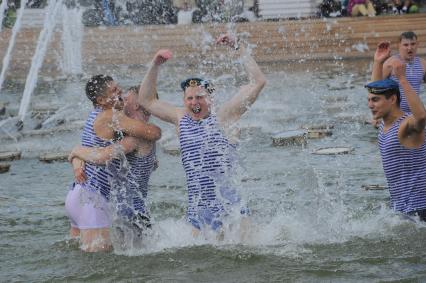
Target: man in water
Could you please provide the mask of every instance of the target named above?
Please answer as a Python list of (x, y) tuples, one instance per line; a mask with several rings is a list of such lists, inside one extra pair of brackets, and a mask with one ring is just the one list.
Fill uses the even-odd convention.
[[(114, 159), (119, 159), (121, 163), (119, 172), (114, 170), (110, 183), (114, 192), (114, 204), (116, 207), (117, 224), (118, 239), (123, 240), (123, 246), (133, 243), (131, 242), (127, 243), (126, 239), (134, 239), (139, 242), (147, 227), (151, 226), (150, 218), (146, 202), (148, 190), (148, 183), (152, 172), (156, 169), (157, 163), (155, 151), (155, 143), (141, 138), (135, 138), (131, 136), (125, 136), (123, 139), (106, 147), (92, 147), (79, 145), (74, 148), (69, 156), (70, 161), (75, 157), (87, 162), (100, 165), (106, 165)], [(130, 118), (148, 123), (150, 115), (138, 102), (138, 98), (139, 86), (134, 86), (129, 88), (126, 94), (123, 98), (124, 102), (124, 113)], [(84, 176), (76, 175), (76, 177), (80, 183), (84, 183), (86, 180)]]
[[(111, 246), (109, 231), (112, 222), (109, 204), (111, 187), (110, 182), (113, 177), (111, 173), (120, 169), (119, 160), (115, 159), (106, 166), (88, 162), (81, 168), (81, 161), (77, 158), (71, 158), (76, 175), (85, 176), (84, 183), (74, 183), (66, 198), (65, 207), (71, 223), (70, 237), (80, 237), (83, 250), (91, 252), (109, 250)], [(82, 145), (90, 147), (107, 147), (125, 135), (143, 139), (154, 142), (161, 137), (161, 130), (156, 126), (137, 119), (130, 118), (122, 111), (123, 107), (122, 90), (110, 76), (98, 75), (91, 78), (86, 85), (86, 96), (92, 101), (94, 108), (90, 114), (83, 129), (82, 140)]]
[[(417, 49), (419, 44), (417, 40), (417, 36), (414, 32), (408, 31), (410, 32), (404, 32), (400, 35), (398, 48), (399, 48), (398, 54), (391, 56), (390, 42), (381, 42), (378, 47), (374, 59), (372, 77), (372, 81), (384, 79), (389, 77), (398, 83), (398, 78), (392, 74), (393, 64), (396, 61), (402, 61), (406, 66), (406, 72), (405, 76), (410, 85), (414, 90), (417, 95), (419, 95), (422, 81), (426, 81), (425, 71), (426, 69), (426, 61), (417, 56)], [(399, 90), (401, 95), (401, 100), (400, 109), (405, 112), (411, 112), (409, 105), (408, 105), (404, 90), (400, 84)]]
[[(389, 79), (375, 81), (366, 85), (368, 92), (368, 105), (375, 120), (382, 119), (378, 139), (383, 166), (389, 189), (392, 209), (405, 214), (419, 216), (421, 220), (426, 221), (426, 150), (425, 135), (426, 111), (422, 102), (409, 82), (406, 77), (405, 62), (401, 60), (393, 60), (390, 66), (392, 74), (398, 79), (399, 85), (393, 80)], [(400, 95), (399, 88), (403, 89), (407, 102), (412, 114), (404, 112), (400, 107)]]
[[(197, 235), (199, 231), (207, 228), (220, 232), (223, 228), (223, 216), (228, 214), (240, 203), (240, 198), (232, 184), (235, 167), (236, 138), (232, 136), (236, 123), (255, 101), (266, 83), (266, 78), (255, 61), (243, 46), (238, 46), (237, 40), (229, 35), (222, 35), (217, 40), (217, 44), (222, 44), (234, 49), (242, 58), (243, 65), (248, 74), (250, 82), (246, 85), (240, 87), (239, 92), (217, 110), (212, 112), (211, 94), (214, 90), (209, 82), (201, 78), (194, 77), (184, 80), (181, 84), (184, 107), (176, 107), (162, 100), (158, 100), (154, 97), (159, 66), (170, 58), (172, 54), (167, 50), (161, 50), (155, 55), (152, 63), (142, 83), (139, 94), (140, 103), (155, 116), (176, 126), (180, 143), (181, 157), (186, 176), (188, 195), (187, 220), (193, 225), (193, 234)], [(246, 209), (240, 207), (240, 213), (247, 213)]]

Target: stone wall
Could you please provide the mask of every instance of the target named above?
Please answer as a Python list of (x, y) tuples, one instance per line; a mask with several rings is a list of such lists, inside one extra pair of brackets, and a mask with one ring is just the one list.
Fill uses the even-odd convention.
[[(396, 50), (399, 33), (412, 29), (418, 34), (420, 43), (418, 53), (426, 55), (426, 14), (414, 14), (401, 16), (383, 16), (371, 18), (347, 18), (269, 21), (235, 24), (235, 30), (247, 41), (253, 45), (255, 58), (262, 64), (292, 60), (302, 60), (340, 59), (372, 57), (375, 47), (380, 40), (390, 40)], [(185, 25), (131, 26), (84, 28), (84, 32), (82, 46), (83, 68), (86, 72), (110, 66), (118, 67), (123, 66), (147, 64), (157, 49), (162, 48), (171, 48), (175, 55), (172, 64), (186, 63), (215, 56), (223, 51), (220, 47), (215, 47), (212, 41), (215, 36), (228, 30), (229, 26), (222, 24), (206, 25), (193, 24)], [(7, 77), (12, 78), (25, 78), (29, 70), (32, 58), (40, 31), (40, 27), (30, 27), (26, 26), (18, 34), (15, 47), (13, 51)], [(62, 44), (61, 39), (62, 27), (58, 24), (47, 52), (41, 72), (44, 76), (56, 78), (63, 76), (61, 68)], [(0, 34), (0, 59), (4, 56), (11, 34), (11, 29), (4, 29)]]

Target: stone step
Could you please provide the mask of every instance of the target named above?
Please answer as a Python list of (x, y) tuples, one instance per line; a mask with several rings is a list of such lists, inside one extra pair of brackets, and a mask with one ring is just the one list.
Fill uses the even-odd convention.
[[(388, 40), (395, 44), (400, 33), (415, 28), (415, 32), (419, 35), (420, 39), (426, 36), (426, 14), (414, 14), (399, 16), (380, 16), (372, 18), (366, 18), (310, 19), (306, 20), (240, 23), (235, 25), (235, 30), (239, 33), (245, 35), (250, 43), (256, 46), (253, 52), (255, 59), (260, 63), (276, 62), (303, 59), (365, 58), (371, 57), (379, 40)], [(179, 64), (183, 62), (195, 62), (203, 58), (212, 58), (227, 49), (213, 47), (212, 40), (218, 34), (227, 30), (228, 24), (193, 24), (188, 26), (168, 25), (144, 26), (130, 26), (85, 28), (82, 46), (83, 66), (84, 70), (103, 69), (114, 66), (147, 64), (158, 48), (170, 48), (174, 53), (174, 58), (169, 64)], [(27, 28), (23, 28), (18, 35), (7, 74), (7, 78), (25, 78), (31, 65), (31, 59), (35, 51), (36, 42), (41, 29), (35, 26)], [(61, 66), (62, 47), (61, 38), (61, 29), (57, 28), (49, 45), (40, 74), (47, 76), (62, 77)], [(0, 35), (0, 59), (4, 56), (11, 34), (10, 29), (3, 29)], [(418, 51), (419, 55), (426, 55), (426, 40), (419, 40), (420, 45)]]
[(21, 152), (19, 151), (2, 151), (4, 152), (0, 152), (0, 161), (8, 161), (17, 160), (21, 158)]
[(9, 171), (11, 165), (7, 163), (0, 163), (0, 174), (5, 173)]

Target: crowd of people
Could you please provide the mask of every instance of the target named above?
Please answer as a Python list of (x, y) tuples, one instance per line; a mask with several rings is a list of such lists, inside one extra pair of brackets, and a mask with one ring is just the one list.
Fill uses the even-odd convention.
[[(237, 216), (241, 237), (250, 233), (250, 210), (241, 199), (234, 184), (237, 148), (236, 123), (258, 98), (267, 82), (265, 76), (244, 45), (234, 36), (223, 34), (217, 38), (216, 43), (228, 47), (239, 56), (248, 76), (248, 83), (241, 86), (236, 94), (228, 101), (219, 106), (213, 103), (212, 94), (215, 90), (210, 80), (194, 76), (184, 79), (181, 83), (183, 107), (179, 107), (159, 98), (157, 91), (157, 80), (161, 66), (172, 58), (172, 51), (165, 49), (159, 50), (155, 55), (140, 85), (131, 87), (125, 93), (114, 79), (107, 75), (95, 75), (86, 83), (86, 95), (93, 104), (93, 109), (86, 121), (80, 145), (76, 145), (68, 157), (74, 169), (75, 181), (67, 194), (65, 206), (71, 225), (70, 236), (80, 240), (82, 250), (91, 252), (110, 250), (112, 246), (111, 235), (113, 227), (128, 227), (120, 230), (120, 237), (125, 237), (128, 232), (142, 242), (154, 223), (151, 219), (147, 205), (148, 186), (150, 175), (158, 165), (155, 153), (155, 143), (161, 136), (161, 129), (148, 121), (151, 114), (175, 126), (180, 145), (181, 161), (186, 177), (187, 206), (186, 217), (189, 232), (196, 238), (213, 232), (220, 240), (229, 229), (227, 219), (230, 215)], [(396, 212), (426, 222), (426, 141), (425, 136), (426, 110), (419, 96), (422, 82), (426, 81), (426, 61), (417, 56), (418, 38), (412, 31), (400, 34), (398, 54), (391, 56), (390, 42), (380, 42), (374, 56), (371, 82), (366, 84), (368, 107), (379, 128), (378, 143), (390, 194), (390, 208)]]
[[(212, 22), (236, 22), (251, 21), (261, 17), (258, 0), (249, 1), (237, 0), (233, 1), (213, 0), (163, 0), (153, 1), (143, 0), (137, 1), (115, 0), (105, 0), (83, 1), (74, 0), (65, 2), (70, 7), (75, 7), (84, 1), (84, 12), (82, 16), (83, 24), (87, 26), (143, 24), (168, 24)], [(416, 13), (422, 5), (421, 0), (323, 0), (318, 9), (318, 16), (325, 17), (348, 16), (373, 16), (381, 14), (397, 14)], [(3, 22), (4, 26), (9, 27), (13, 26), (16, 16), (16, 10), (21, 5), (18, 0), (9, 1)], [(29, 8), (44, 8), (48, 2), (44, 0), (34, 0), (25, 4)]]
[(400, 14), (415, 13), (419, 12), (419, 6), (422, 4), (412, 0), (324, 0), (320, 6), (320, 11), (321, 15), (326, 17), (333, 16), (350, 16), (354, 17), (359, 16), (367, 16), (372, 17), (381, 14), (393, 14), (397, 15)]

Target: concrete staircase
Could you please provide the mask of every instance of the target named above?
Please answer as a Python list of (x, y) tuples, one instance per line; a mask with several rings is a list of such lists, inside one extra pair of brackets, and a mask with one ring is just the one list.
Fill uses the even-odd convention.
[[(390, 40), (395, 51), (399, 34), (404, 31), (413, 30), (419, 35), (419, 54), (426, 55), (426, 13), (399, 16), (382, 16), (371, 18), (349, 18), (267, 21), (235, 24), (235, 30), (244, 36), (248, 42), (255, 45), (254, 54), (256, 60), (262, 64), (295, 60), (346, 59), (353, 58), (371, 58), (377, 44), (380, 40)], [(82, 49), (84, 70), (89, 74), (105, 69), (146, 65), (158, 48), (171, 48), (174, 53), (174, 60), (167, 64), (196, 63), (203, 59), (216, 58), (224, 51), (223, 47), (215, 47), (211, 39), (229, 28), (224, 24), (206, 25), (132, 26), (85, 28)], [(18, 35), (7, 76), (8, 79), (25, 79), (28, 72), (41, 27), (31, 27), (25, 26)], [(41, 72), (44, 77), (57, 78), (63, 76), (60, 65), (62, 50), (61, 36), (62, 28), (58, 25), (47, 52)], [(4, 29), (0, 34), (0, 59), (4, 56), (12, 30)]]

